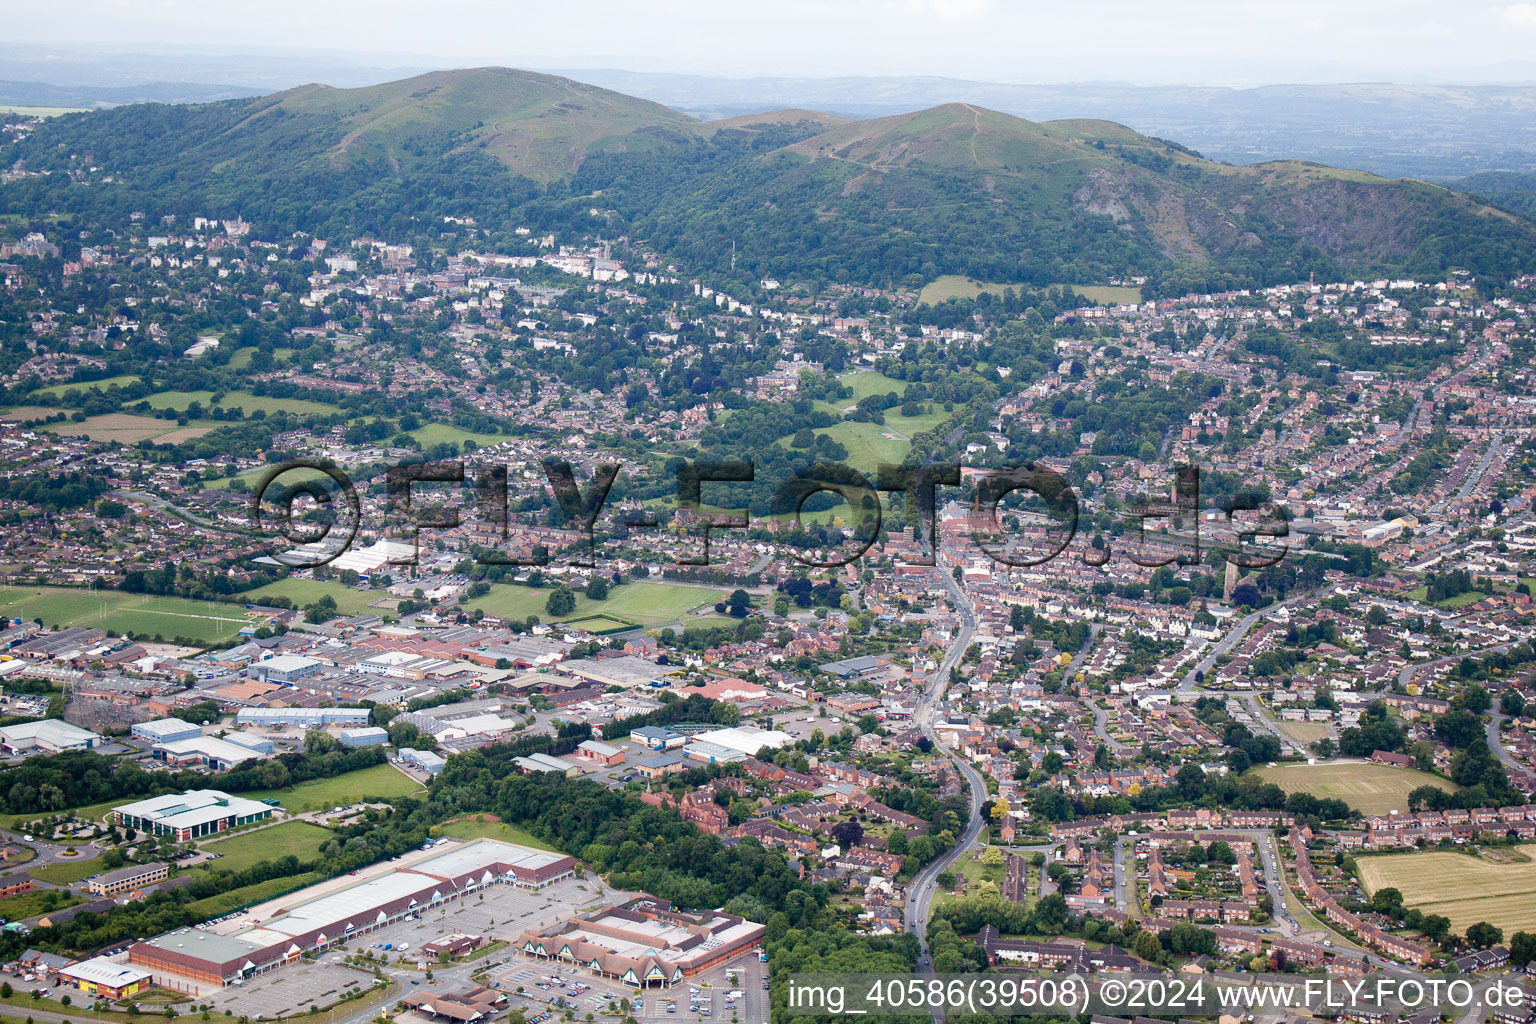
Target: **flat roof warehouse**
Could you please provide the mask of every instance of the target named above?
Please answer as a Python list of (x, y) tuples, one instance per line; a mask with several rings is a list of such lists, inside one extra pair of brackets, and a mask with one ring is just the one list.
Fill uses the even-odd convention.
[(129, 947), (129, 961), (135, 965), (218, 986), (281, 966), (313, 951), (318, 951), (401, 920), (423, 908), (437, 906), (499, 881), (527, 887), (541, 887), (574, 873), (575, 861), (572, 857), (490, 840), (478, 840), (293, 906), (286, 912), (223, 936), (187, 927)]

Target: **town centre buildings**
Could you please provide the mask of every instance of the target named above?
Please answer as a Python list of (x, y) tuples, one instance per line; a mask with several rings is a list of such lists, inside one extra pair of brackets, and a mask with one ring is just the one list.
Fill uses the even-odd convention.
[(538, 888), (574, 874), (574, 858), (491, 840), (477, 840), (305, 901), (303, 892), (287, 912), (224, 935), (187, 927), (129, 946), (129, 962), (144, 969), (220, 986), (282, 966), (308, 953), (327, 949), (498, 882)]

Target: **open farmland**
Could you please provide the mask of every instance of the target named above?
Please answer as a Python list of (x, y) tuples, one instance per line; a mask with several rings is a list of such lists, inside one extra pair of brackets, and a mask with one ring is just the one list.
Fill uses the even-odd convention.
[(93, 590), (52, 587), (0, 587), (0, 614), (30, 620), (41, 620), (45, 626), (90, 626), (128, 635), (183, 637), (195, 642), (212, 643), (229, 640), (250, 622), (241, 606), (179, 598), (133, 594), (115, 590)]
[(1351, 761), (1314, 764), (1278, 765), (1254, 769), (1265, 781), (1275, 783), (1288, 793), (1305, 792), (1320, 798), (1342, 799), (1364, 814), (1382, 814), (1395, 810), (1407, 812), (1408, 794), (1414, 789), (1424, 785), (1433, 785), (1452, 792), (1456, 786), (1447, 780), (1427, 773), (1366, 762)]
[(90, 417), (78, 423), (70, 421), (49, 425), (46, 429), (65, 436), (84, 437), (92, 441), (109, 442), (126, 445), (149, 439), (158, 443), (177, 443), (199, 437), (213, 429), (212, 424), (182, 426), (174, 421), (123, 413), (109, 413)]
[(1463, 932), (1468, 925), (1485, 921), (1503, 929), (1506, 939), (1516, 931), (1536, 929), (1536, 856), (1536, 843), (1516, 848), (1523, 859), (1502, 864), (1456, 852), (1439, 851), (1358, 858), (1359, 874), (1368, 894), (1389, 886), (1400, 890), (1408, 906), (1449, 918), (1454, 931)]

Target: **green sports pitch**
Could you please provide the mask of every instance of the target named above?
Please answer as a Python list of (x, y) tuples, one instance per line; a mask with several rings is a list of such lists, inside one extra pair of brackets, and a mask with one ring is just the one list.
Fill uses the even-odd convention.
[(0, 615), (41, 622), (46, 626), (89, 626), (137, 637), (161, 637), (168, 641), (181, 637), (194, 644), (220, 643), (235, 637), (250, 621), (240, 605), (128, 593), (121, 591), (39, 586), (35, 587), (9, 586), (0, 588)]

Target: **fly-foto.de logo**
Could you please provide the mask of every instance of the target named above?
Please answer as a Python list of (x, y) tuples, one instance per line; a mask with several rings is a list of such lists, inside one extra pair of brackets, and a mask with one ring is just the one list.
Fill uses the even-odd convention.
[[(770, 515), (785, 518), (800, 528), (805, 503), (816, 494), (833, 494), (847, 503), (852, 524), (833, 551), (781, 545), (785, 554), (804, 565), (827, 568), (847, 565), (864, 555), (880, 535), (883, 519), (880, 494), (899, 494), (915, 515), (915, 533), (923, 552), (903, 564), (933, 566), (938, 543), (938, 489), (959, 486), (965, 476), (973, 487), (964, 530), (973, 544), (996, 563), (1025, 569), (1069, 556), (1090, 567), (1104, 566), (1119, 553), (1142, 567), (1200, 564), (1203, 549), (1212, 548), (1243, 570), (1275, 565), (1289, 549), (1279, 542), (1290, 535), (1284, 508), (1254, 496), (1227, 499), (1215, 513), (1201, 509), (1199, 467), (1178, 467), (1170, 500), (1128, 505), (1121, 510), (1123, 532), (1112, 541), (1097, 532), (1088, 540), (1079, 538), (1080, 501), (1070, 482), (1056, 470), (1030, 463), (1012, 467), (963, 469), (959, 463), (933, 463), (921, 466), (880, 465), (873, 481), (855, 468), (821, 461), (797, 471), (774, 487)], [(550, 548), (566, 552), (569, 565), (594, 566), (597, 529), (611, 525), (629, 531), (658, 530), (662, 525), (654, 511), (634, 510), (603, 515), (621, 464), (598, 462), (584, 486), (568, 461), (546, 458), (541, 466), (562, 526), (553, 531), (563, 544), (517, 545), (513, 540), (521, 528), (510, 513), (508, 466), (476, 466), (472, 475), (458, 459), (406, 464), (386, 469), (385, 514), (402, 543), (390, 564), (415, 564), (421, 530), (459, 530), (462, 519), (459, 506), (420, 508), (415, 487), (433, 483), (468, 486), (480, 521), (490, 527), (489, 543), (477, 544), (475, 560), (482, 565), (537, 566), (550, 564)], [(300, 458), (272, 466), (256, 484), (248, 507), (252, 530), (272, 530), (292, 546), (271, 556), (291, 569), (324, 566), (349, 550), (361, 529), (363, 508), (356, 487), (344, 470), (327, 460)], [(721, 509), (706, 502), (706, 485), (755, 484), (755, 468), (751, 460), (697, 460), (676, 463), (674, 531), (684, 543), (673, 560), (680, 565), (708, 565), (710, 534), (753, 527), (748, 509)], [(305, 497), (334, 512), (329, 523), (299, 522), (294, 515), (296, 502)], [(1221, 543), (1202, 547), (1201, 520), (1214, 514), (1219, 518)]]

